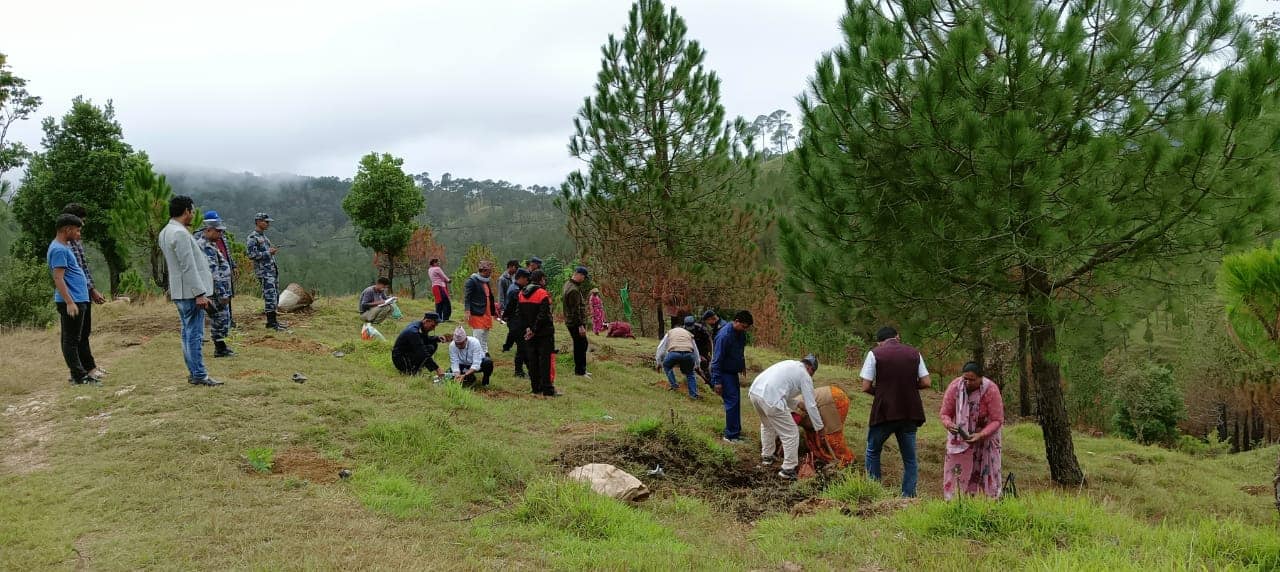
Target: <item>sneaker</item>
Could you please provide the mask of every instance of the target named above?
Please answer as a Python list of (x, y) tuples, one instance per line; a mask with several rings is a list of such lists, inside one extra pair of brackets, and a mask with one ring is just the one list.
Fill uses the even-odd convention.
[(229, 348), (228, 349), (215, 351), (213, 358), (234, 357), (238, 355), (238, 354)]
[(73, 385), (90, 385), (101, 386), (101, 380), (87, 375), (84, 377), (79, 379), (71, 378), (68, 379), (69, 383)]
[(674, 392), (678, 391), (678, 387), (674, 386), (669, 386), (666, 390), (670, 392)]
[(102, 368), (98, 367), (91, 371), (90, 375), (96, 378), (100, 379), (110, 374), (110, 372)]
[(213, 387), (223, 385), (223, 382), (217, 381), (210, 377), (207, 376), (202, 379), (189, 379), (189, 383), (195, 385), (199, 385)]
[(587, 378), (588, 379), (592, 378), (592, 374), (588, 372), (583, 374), (577, 375), (577, 377)]
[(727, 437), (722, 437), (722, 440), (727, 443), (734, 445), (740, 445), (745, 443), (744, 439), (739, 438), (735, 438), (731, 439)]
[(762, 466), (770, 466), (777, 462), (777, 458), (774, 456), (762, 456), (760, 464)]
[(796, 469), (782, 469), (776, 474), (781, 478), (794, 481), (798, 479)]
[(95, 369), (95, 370), (89, 372), (86, 377), (91, 380), (95, 382), (101, 382), (104, 374)]

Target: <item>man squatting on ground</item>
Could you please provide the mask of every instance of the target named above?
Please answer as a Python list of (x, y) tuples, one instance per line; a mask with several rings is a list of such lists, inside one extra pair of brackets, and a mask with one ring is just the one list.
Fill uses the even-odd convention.
[(440, 321), (440, 316), (434, 312), (426, 312), (421, 320), (410, 323), (396, 338), (391, 354), (393, 364), (400, 373), (414, 376), (424, 371), (431, 372), (438, 376), (443, 373), (433, 357), (440, 343), (447, 341), (444, 336), (438, 336), (432, 333)]

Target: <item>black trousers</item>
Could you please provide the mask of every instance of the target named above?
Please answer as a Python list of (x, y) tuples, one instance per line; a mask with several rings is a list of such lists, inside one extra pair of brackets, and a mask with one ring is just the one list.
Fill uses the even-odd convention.
[(555, 341), (553, 336), (533, 338), (524, 342), (528, 373), (533, 393), (548, 395), (554, 395), (555, 391), (551, 377), (552, 361), (554, 357), (553, 353)]
[(512, 323), (508, 323), (509, 331), (503, 346), (503, 351), (507, 351), (514, 345), (516, 349), (514, 356), (514, 367), (516, 374), (520, 374), (524, 373), (525, 365), (527, 360), (526, 356), (525, 341), (523, 337), (524, 328)]
[(433, 373), (440, 368), (431, 356), (404, 356), (397, 353), (393, 352), (392, 357), (393, 364), (400, 373), (410, 375), (418, 375), (423, 369)]
[(573, 343), (573, 351), (574, 371), (575, 375), (583, 375), (587, 373), (587, 354), (589, 343), (585, 334), (580, 334), (579, 331), (580, 324), (568, 325), (569, 333)]
[[(489, 358), (482, 359), (479, 371), (482, 375), (481, 386), (488, 386), (494, 369), (493, 361)], [(470, 387), (474, 385), (476, 381), (476, 374), (471, 374), (464, 377), (461, 381), (463, 387)], [(465, 371), (471, 369), (472, 364), (459, 364), (459, 371)]]
[(79, 313), (73, 318), (66, 313), (67, 303), (55, 303), (60, 317), (61, 339), (61, 350), (72, 379), (78, 381), (83, 380), (88, 374), (96, 368), (96, 362), (91, 352), (90, 343), (92, 324), (92, 303), (75, 303)]

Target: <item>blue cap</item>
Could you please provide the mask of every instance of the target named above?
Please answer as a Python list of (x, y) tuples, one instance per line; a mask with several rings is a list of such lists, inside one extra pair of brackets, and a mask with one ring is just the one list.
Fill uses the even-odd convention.
[(531, 256), (528, 260), (529, 263), (533, 263), (535, 264), (542, 265), (543, 263), (542, 259), (536, 256), (532, 257)]
[(215, 210), (209, 210), (204, 212), (203, 216), (203, 220), (221, 220), (219, 213)]
[(588, 269), (584, 266), (577, 266), (574, 271), (576, 273), (582, 274), (584, 277), (589, 278), (589, 274)]
[(694, 316), (690, 315), (684, 318), (684, 326), (691, 326), (695, 325), (697, 321)]

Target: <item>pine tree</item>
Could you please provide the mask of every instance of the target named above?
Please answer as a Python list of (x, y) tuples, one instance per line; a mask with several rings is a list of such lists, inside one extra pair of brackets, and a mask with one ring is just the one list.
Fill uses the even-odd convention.
[(174, 195), (164, 175), (155, 173), (146, 153), (137, 153), (133, 160), (133, 165), (125, 182), (124, 189), (117, 197), (110, 210), (108, 231), (122, 247), (131, 247), (146, 252), (153, 286), (167, 288), (168, 282), (164, 258), (156, 238), (169, 220), (168, 202)]
[(342, 202), (342, 207), (357, 229), (357, 238), (360, 245), (385, 255), (387, 259), (388, 279), (394, 280), (396, 260), (408, 245), (417, 226), (414, 220), (425, 209), (425, 200), (412, 178), (402, 171), (403, 159), (386, 154), (369, 153), (361, 159), (358, 171), (352, 183), (351, 189)]
[(758, 225), (732, 205), (755, 177), (757, 161), (749, 140), (741, 140), (746, 124), (740, 119), (727, 123), (720, 99), (720, 78), (703, 66), (705, 51), (697, 41), (687, 38), (687, 26), (674, 8), (668, 10), (660, 0), (641, 0), (633, 4), (621, 40), (611, 35), (602, 49), (602, 63), (595, 96), (586, 99), (574, 122), (575, 134), (568, 145), (571, 155), (588, 163), (586, 171), (572, 172), (563, 186), (560, 203), (570, 215), (569, 231), (577, 241), (582, 259), (593, 266), (595, 275), (642, 279), (654, 285), (645, 297), (659, 306), (669, 295), (668, 286), (703, 275), (706, 268), (722, 269), (734, 250), (756, 238)]
[[(912, 322), (956, 320), (962, 324), (998, 320), (1027, 324), (1032, 374), (1052, 479), (1071, 486), (1084, 481), (1073, 447), (1056, 355), (1058, 329), (1085, 312), (1109, 313), (1129, 286), (1149, 283), (1194, 255), (1216, 255), (1274, 228), (1277, 126), (1261, 112), (1274, 98), (1280, 72), (1274, 40), (1256, 41), (1231, 1), (1044, 0), (850, 1), (842, 25), (846, 44), (818, 62), (809, 94), (802, 98), (803, 134), (795, 161), (801, 199), (795, 217), (782, 226), (790, 285), (815, 290), (830, 301), (859, 300), (879, 313)], [(1099, 285), (1116, 295), (1097, 296)]]
[(132, 148), (123, 141), (121, 125), (116, 121), (112, 102), (100, 107), (81, 97), (75, 97), (71, 109), (58, 121), (51, 117), (45, 118), (42, 124), (44, 135), (42, 142), (43, 150), (32, 157), (13, 203), (14, 213), (22, 228), (21, 255), (43, 259), (46, 246), (53, 236), (56, 217), (67, 203), (78, 202), (86, 208), (89, 215), (82, 233), (86, 241), (95, 244), (106, 258), (110, 275), (110, 289), (114, 296), (128, 262), (115, 237), (108, 232), (108, 212), (123, 189), (131, 166)]

